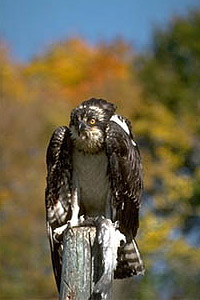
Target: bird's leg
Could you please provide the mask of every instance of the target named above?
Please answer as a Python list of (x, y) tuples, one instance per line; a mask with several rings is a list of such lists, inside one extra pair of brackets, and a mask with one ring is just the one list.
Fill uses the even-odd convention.
[(59, 241), (62, 240), (64, 231), (68, 228), (68, 229), (72, 229), (73, 227), (78, 226), (80, 222), (78, 217), (79, 211), (78, 194), (77, 189), (78, 188), (74, 189), (72, 196), (71, 205), (72, 215), (70, 220), (65, 224), (61, 226), (54, 229), (54, 233), (53, 235), (55, 240)]

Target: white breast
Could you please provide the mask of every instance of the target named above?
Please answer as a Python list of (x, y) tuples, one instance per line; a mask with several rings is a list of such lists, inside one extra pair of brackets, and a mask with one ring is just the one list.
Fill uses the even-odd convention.
[(83, 206), (85, 210), (87, 215), (96, 215), (105, 214), (106, 207), (106, 203), (108, 196), (110, 188), (107, 173), (108, 160), (106, 155), (103, 151), (99, 154), (90, 154), (82, 152), (75, 150), (73, 156), (73, 179), (76, 185), (78, 185), (79, 191), (80, 201)]

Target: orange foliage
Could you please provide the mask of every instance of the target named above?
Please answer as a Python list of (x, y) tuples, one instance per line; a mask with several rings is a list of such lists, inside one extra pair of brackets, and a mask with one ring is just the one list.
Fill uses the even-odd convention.
[(16, 65), (12, 62), (8, 56), (7, 49), (4, 43), (0, 42), (0, 78), (1, 82), (0, 95), (2, 99), (14, 99), (20, 101), (26, 101), (28, 93), (27, 92), (27, 88), (24, 81), (20, 71), (20, 67)]
[[(24, 75), (31, 80), (35, 77), (39, 86), (45, 81), (45, 84), (48, 84), (48, 90), (54, 91), (55, 89), (57, 95), (61, 98), (75, 102), (80, 101), (80, 96), (81, 94), (81, 99), (89, 97), (94, 89), (94, 85), (96, 91), (102, 90), (107, 83), (117, 82), (119, 80), (126, 80), (130, 77), (129, 64), (121, 59), (117, 53), (117, 44), (115, 45), (115, 49), (107, 47), (103, 44), (98, 47), (92, 47), (85, 42), (79, 39), (74, 39), (52, 46), (46, 55), (35, 59), (33, 61), (24, 71)], [(119, 43), (119, 48), (120, 56), (122, 51), (126, 52), (127, 51), (126, 47), (122, 48), (122, 43)]]

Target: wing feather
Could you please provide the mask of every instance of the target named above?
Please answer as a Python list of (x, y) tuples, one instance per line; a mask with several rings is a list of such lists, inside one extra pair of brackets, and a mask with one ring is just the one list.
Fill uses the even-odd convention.
[(139, 224), (139, 219), (138, 217), (143, 183), (142, 176), (142, 168), (139, 150), (133, 138), (130, 123), (124, 118), (120, 116), (120, 119), (125, 122), (129, 129), (129, 133), (123, 129), (119, 122), (117, 122), (111, 120), (108, 125), (106, 135), (106, 147), (109, 163), (109, 170), (111, 186), (113, 198), (113, 204), (116, 210), (116, 220), (119, 220), (120, 228), (123, 233), (131, 240), (135, 237)]
[(56, 281), (58, 289), (59, 291), (61, 273), (62, 255), (62, 246), (60, 242), (55, 239), (53, 235), (54, 229), (66, 223), (70, 219), (71, 215), (70, 203), (71, 197), (71, 176), (72, 172), (71, 151), (71, 145), (70, 132), (68, 128), (63, 126), (56, 129), (52, 135), (47, 150), (46, 160), (47, 168), (47, 184), (45, 192), (46, 218), (47, 232), (49, 239), (51, 251), (52, 262)]

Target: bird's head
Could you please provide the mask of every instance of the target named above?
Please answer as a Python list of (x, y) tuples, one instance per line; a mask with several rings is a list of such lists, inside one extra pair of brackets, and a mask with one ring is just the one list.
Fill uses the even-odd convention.
[(116, 106), (114, 104), (110, 103), (105, 100), (92, 98), (92, 99), (82, 102), (81, 105), (76, 108), (72, 111), (70, 121), (70, 125), (71, 135), (74, 143), (78, 150), (91, 153), (95, 153), (101, 151), (104, 145), (105, 133), (106, 128), (109, 120), (116, 110)]

